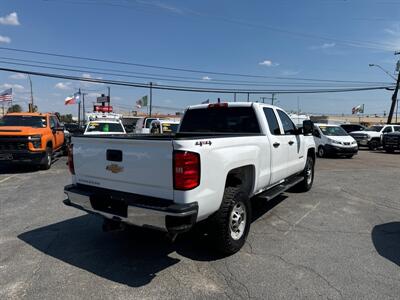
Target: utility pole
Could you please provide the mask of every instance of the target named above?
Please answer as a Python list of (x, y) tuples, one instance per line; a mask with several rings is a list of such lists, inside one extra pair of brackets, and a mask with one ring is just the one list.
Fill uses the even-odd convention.
[(247, 101), (248, 103), (250, 99), (249, 98), (250, 93), (247, 93)]
[(236, 102), (236, 93), (234, 93), (234, 102)]
[[(81, 125), (81, 103), (79, 100), (78, 107), (78, 127), (82, 126)], [(79, 87), (79, 95), (81, 95), (81, 90)]]
[(31, 97), (30, 101), (31, 100), (30, 104), (31, 104), (29, 108), (29, 112), (33, 112), (34, 110), (34, 103), (33, 94), (32, 81), (30, 76), (28, 73), (28, 77), (30, 85), (30, 99)]
[(152, 114), (152, 82), (150, 82), (150, 96), (149, 111), (149, 115), (151, 118)]
[(272, 93), (271, 96), (271, 104), (274, 105), (275, 97), (275, 93)]
[(268, 99), (268, 97), (260, 97), (260, 99), (261, 99), (263, 103), (265, 103), (265, 99)]
[(110, 87), (109, 86), (107, 87), (108, 91), (108, 106), (110, 106), (110, 99), (111, 101), (110, 94)]
[[(400, 84), (400, 71), (399, 69), (396, 85), (394, 92), (392, 96), (392, 101), (390, 111), (388, 117), (387, 123), (390, 124), (391, 124), (394, 111), (397, 101), (398, 92)], [(394, 55), (399, 55), (400, 53), (400, 51), (398, 51), (394, 53), (396, 54)]]
[(85, 124), (86, 119), (85, 116), (85, 95), (86, 95), (88, 94), (83, 92), (81, 95), (82, 95), (82, 114), (83, 118), (82, 122), (84, 126)]

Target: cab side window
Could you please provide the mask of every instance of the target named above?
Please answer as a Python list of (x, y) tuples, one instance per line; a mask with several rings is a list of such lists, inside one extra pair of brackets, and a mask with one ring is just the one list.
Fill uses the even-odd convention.
[(392, 132), (392, 128), (393, 127), (390, 126), (386, 127), (383, 131), (383, 133), (387, 133)]
[(400, 132), (400, 126), (394, 126), (394, 131), (396, 132)]
[(56, 129), (56, 123), (53, 117), (50, 117), (50, 128), (52, 129)]
[(276, 135), (280, 135), (281, 133), (279, 125), (275, 114), (272, 108), (263, 108), (264, 113), (268, 123), (269, 129), (271, 134)]
[(295, 135), (296, 133), (296, 128), (292, 121), (287, 114), (280, 110), (278, 110), (278, 114), (281, 120), (283, 128), (285, 135)]

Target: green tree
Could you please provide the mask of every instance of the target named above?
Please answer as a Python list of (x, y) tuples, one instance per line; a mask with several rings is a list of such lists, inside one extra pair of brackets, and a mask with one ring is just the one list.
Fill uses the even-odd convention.
[(20, 105), (16, 104), (15, 104), (11, 106), (10, 106), (7, 111), (8, 113), (17, 112), (22, 112), (22, 107)]
[(72, 123), (73, 121), (72, 116), (73, 118), (72, 114), (68, 114), (64, 115), (60, 115), (59, 118), (61, 122), (66, 123)]

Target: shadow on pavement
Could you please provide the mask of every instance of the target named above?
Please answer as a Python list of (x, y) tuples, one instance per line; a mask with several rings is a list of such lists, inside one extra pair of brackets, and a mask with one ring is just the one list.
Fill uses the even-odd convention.
[(400, 222), (392, 222), (384, 224), (375, 226), (372, 231), (372, 240), (375, 247), (378, 253), (382, 256), (400, 266)]
[(12, 174), (29, 173), (36, 172), (40, 169), (36, 166), (20, 164), (14, 164), (0, 163), (0, 174)]
[[(206, 230), (200, 225), (188, 233), (180, 235), (174, 243), (170, 243), (165, 237), (165, 233), (138, 227), (130, 227), (126, 230), (106, 233), (102, 232), (102, 218), (91, 215), (83, 215), (36, 229), (20, 234), (18, 238), (40, 251), (62, 261), (112, 281), (134, 287), (138, 287), (148, 284), (161, 271), (180, 262), (179, 258), (169, 256), (173, 252), (196, 261), (211, 261), (221, 259), (224, 257), (219, 255), (212, 246), (213, 244)], [(280, 196), (269, 202), (253, 199), (253, 222), (286, 198), (286, 196)]]

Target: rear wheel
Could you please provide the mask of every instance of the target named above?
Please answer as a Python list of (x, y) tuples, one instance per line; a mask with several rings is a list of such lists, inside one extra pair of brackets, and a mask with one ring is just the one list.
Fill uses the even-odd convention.
[(41, 170), (46, 170), (50, 169), (52, 161), (52, 157), (53, 153), (52, 154), (52, 149), (51, 147), (47, 147), (46, 150), (46, 152), (39, 166)]
[(213, 215), (211, 220), (214, 239), (217, 249), (223, 253), (228, 255), (233, 254), (240, 250), (244, 244), (250, 228), (251, 220), (251, 204), (248, 196), (240, 190), (240, 187), (226, 187), (220, 209)]
[(375, 150), (380, 146), (380, 142), (377, 140), (371, 140), (369, 144), (369, 146), (368, 144), (370, 150)]
[(310, 156), (307, 157), (307, 158), (305, 167), (301, 175), (305, 178), (295, 186), (295, 190), (299, 192), (306, 192), (310, 190), (313, 184), (314, 178), (314, 159)]
[(326, 153), (325, 154), (325, 150), (323, 146), (319, 146), (317, 155), (322, 158), (323, 157), (325, 157)]
[(350, 159), (355, 155), (352, 154), (348, 154), (350, 155), (345, 155), (345, 157)]
[(385, 151), (388, 153), (394, 153), (394, 150), (393, 149), (385, 148)]

